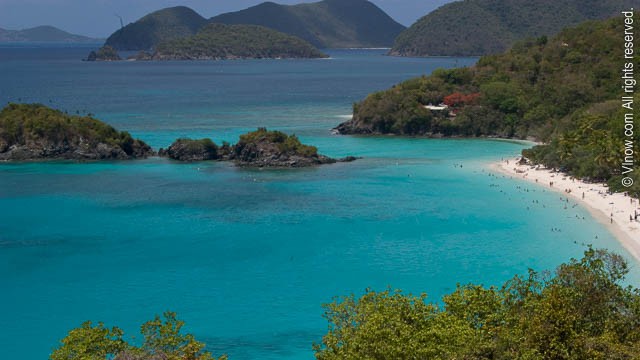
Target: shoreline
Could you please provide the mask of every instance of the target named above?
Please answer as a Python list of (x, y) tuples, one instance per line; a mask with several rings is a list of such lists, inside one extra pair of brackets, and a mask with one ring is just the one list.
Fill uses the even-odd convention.
[(640, 262), (640, 201), (621, 193), (609, 193), (608, 187), (600, 183), (587, 183), (560, 172), (556, 172), (540, 166), (524, 165), (519, 164), (520, 157), (513, 157), (489, 164), (489, 170), (540, 185), (547, 189), (553, 190), (573, 199), (577, 203), (585, 207), (594, 218), (608, 229), (629, 253), (635, 259)]

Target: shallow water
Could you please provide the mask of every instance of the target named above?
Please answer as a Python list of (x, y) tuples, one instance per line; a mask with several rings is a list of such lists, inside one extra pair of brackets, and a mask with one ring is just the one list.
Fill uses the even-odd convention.
[(0, 320), (0, 345), (6, 358), (42, 359), (70, 329), (89, 319), (123, 327), (129, 336), (135, 335), (140, 324), (166, 309), (176, 310), (191, 331), (216, 354), (227, 353), (234, 359), (312, 359), (311, 343), (320, 341), (326, 329), (320, 305), (337, 296), (390, 286), (415, 293), (427, 292), (434, 301), (460, 283), (498, 284), (530, 267), (544, 271), (581, 254), (587, 243), (623, 252), (617, 242), (580, 207), (565, 209), (559, 195), (523, 182), (488, 174), (485, 164), (516, 153), (526, 145), (503, 141), (334, 136), (328, 131), (348, 116), (351, 104), (372, 91), (443, 66), (470, 64), (476, 59), (401, 59), (382, 56), (380, 51), (331, 51), (332, 60), (135, 63), (79, 63), (88, 49), (4, 48), (0, 48), (0, 101), (47, 102), (70, 112), (87, 109), (106, 121), (141, 138), (158, 148), (181, 136), (210, 136), (216, 141), (233, 141), (242, 133), (261, 125), (293, 133), (329, 156), (364, 156), (357, 162), (294, 170), (246, 170), (223, 163), (183, 164), (157, 158), (129, 162), (83, 163), (50, 162), (0, 165), (0, 306), (5, 310)]

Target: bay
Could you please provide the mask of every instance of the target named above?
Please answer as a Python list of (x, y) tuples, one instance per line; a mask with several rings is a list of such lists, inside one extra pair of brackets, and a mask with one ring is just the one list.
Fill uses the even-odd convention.
[[(157, 158), (128, 162), (78, 163), (60, 162), (0, 164), (0, 308), (0, 345), (6, 358), (44, 359), (70, 329), (89, 319), (123, 327), (128, 338), (136, 334), (141, 323), (166, 310), (177, 311), (195, 337), (206, 342), (214, 354), (228, 353), (231, 359), (313, 359), (312, 342), (319, 342), (326, 329), (321, 306), (336, 296), (391, 287), (414, 293), (427, 292), (434, 301), (460, 283), (470, 282), (496, 285), (529, 268), (544, 271), (581, 254), (589, 243), (626, 254), (614, 238), (581, 207), (566, 208), (559, 195), (533, 185), (488, 173), (487, 164), (519, 152), (526, 144), (507, 141), (335, 136), (329, 130), (349, 116), (352, 103), (410, 77), (428, 74), (436, 68), (471, 65), (476, 58), (403, 59), (384, 56), (382, 50), (330, 50), (331, 60), (261, 60), (206, 62), (150, 62), (87, 63), (79, 61), (90, 49), (5, 46), (0, 48), (0, 101), (38, 102), (73, 113), (92, 113), (101, 119), (144, 140), (156, 148), (168, 146), (176, 137), (210, 137), (217, 142), (234, 142), (240, 134), (260, 126), (297, 134), (303, 142), (316, 145), (321, 153), (337, 157), (351, 155), (364, 157), (356, 162), (293, 170), (249, 170), (222, 163), (179, 163)], [(631, 281), (638, 279), (635, 264)]]

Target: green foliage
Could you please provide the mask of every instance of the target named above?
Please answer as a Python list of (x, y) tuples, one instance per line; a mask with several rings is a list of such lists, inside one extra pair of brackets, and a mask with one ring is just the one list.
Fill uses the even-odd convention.
[[(104, 328), (102, 323), (95, 327), (91, 327), (91, 322), (84, 322), (80, 328), (71, 330), (67, 336), (61, 341), (61, 345), (50, 355), (50, 360), (161, 360), (214, 360), (210, 353), (203, 351), (205, 345), (195, 340), (194, 336), (190, 334), (182, 334), (183, 321), (177, 319), (176, 313), (167, 311), (163, 314), (164, 318), (157, 316), (152, 320), (145, 323), (141, 326), (141, 333), (144, 338), (143, 346), (139, 347), (128, 344), (122, 339), (123, 331), (115, 327), (111, 330)], [(222, 356), (217, 360), (226, 360), (227, 356)]]
[(333, 303), (325, 305), (325, 317), (329, 322), (329, 330), (320, 343), (313, 346), (318, 360), (344, 359), (459, 359), (570, 360), (599, 359), (640, 359), (640, 291), (620, 285), (628, 271), (627, 265), (621, 257), (601, 250), (588, 249), (581, 260), (573, 260), (558, 267), (553, 277), (541, 276), (531, 270), (526, 278), (516, 276), (498, 289), (472, 285), (458, 286), (456, 290), (443, 298), (443, 306), (426, 303), (426, 294), (419, 297), (388, 290), (381, 292), (368, 291), (357, 299), (353, 296), (336, 299)]
[[(354, 106), (354, 117), (350, 124), (355, 133), (388, 133), (412, 135), (477, 136), (517, 138), (534, 138), (549, 144), (525, 151), (524, 155), (535, 163), (566, 171), (579, 178), (603, 181), (611, 180), (612, 189), (639, 194), (638, 185), (629, 189), (620, 187), (621, 167), (624, 151), (624, 115), (620, 108), (619, 72), (623, 59), (618, 50), (623, 48), (622, 38), (618, 35), (624, 32), (623, 21), (620, 17), (604, 21), (592, 21), (564, 31), (552, 38), (541, 37), (519, 42), (509, 51), (502, 54), (482, 57), (473, 68), (434, 71), (430, 76), (411, 79), (384, 91), (372, 94)], [(475, 101), (462, 105), (456, 103), (453, 114), (425, 110), (423, 105), (473, 96), (479, 94)], [(636, 131), (634, 143), (637, 155), (640, 132)], [(464, 2), (455, 6), (466, 6)]]
[(61, 342), (61, 346), (52, 353), (50, 357), (51, 360), (102, 360), (110, 358), (125, 350), (127, 346), (122, 337), (124, 332), (115, 326), (111, 329), (105, 328), (103, 322), (94, 327), (90, 321), (87, 321), (78, 328), (71, 330), (67, 336)]
[[(639, 173), (635, 172), (623, 176), (621, 164), (625, 155), (625, 140), (632, 141), (634, 154), (640, 154), (640, 133), (635, 130), (633, 138), (625, 137), (624, 120), (626, 109), (620, 107), (620, 102), (616, 100), (606, 102), (595, 104), (584, 110), (578, 111), (566, 118), (561, 128), (548, 144), (535, 146), (531, 149), (523, 151), (523, 155), (534, 164), (543, 164), (550, 168), (555, 168), (569, 173), (577, 177), (600, 181), (607, 181), (613, 191), (626, 191), (635, 196), (640, 196)], [(621, 187), (621, 179), (625, 176), (629, 176), (636, 181), (631, 188)], [(635, 95), (634, 103), (640, 101), (640, 97)]]
[(406, 30), (399, 34), (390, 53), (394, 55), (413, 56), (474, 56), (500, 53), (511, 47), (514, 43), (527, 37), (538, 36), (538, 45), (544, 45), (548, 35), (554, 35), (567, 26), (574, 26), (581, 22), (592, 19), (603, 19), (617, 15), (620, 11), (640, 5), (637, 0), (568, 0), (543, 2), (524, 0), (469, 0), (453, 2), (444, 5), (423, 17)]
[(259, 128), (255, 131), (241, 135), (238, 143), (236, 146), (236, 152), (242, 151), (243, 148), (248, 147), (255, 146), (262, 143), (268, 143), (276, 145), (280, 153), (291, 155), (299, 155), (305, 157), (312, 157), (317, 156), (317, 147), (302, 144), (295, 135), (288, 135), (279, 131), (270, 131), (265, 128)]
[(245, 58), (310, 58), (327, 57), (311, 45), (299, 38), (259, 26), (253, 25), (235, 25), (211, 24), (206, 26), (195, 35), (160, 43), (157, 48), (156, 58), (165, 59), (212, 59)]
[(86, 61), (117, 61), (121, 59), (116, 50), (112, 46), (106, 45), (95, 51), (91, 51)]
[(186, 138), (182, 138), (177, 140), (172, 144), (172, 148), (181, 148), (182, 152), (189, 154), (204, 154), (206, 158), (213, 159), (217, 158), (218, 152), (218, 147), (211, 139), (207, 138), (195, 140)]
[(184, 325), (184, 322), (176, 318), (176, 313), (172, 312), (164, 312), (164, 321), (158, 316), (142, 325), (141, 332), (145, 340), (142, 349), (148, 354), (165, 356), (167, 360), (213, 360), (210, 353), (201, 351), (205, 345), (199, 342), (190, 334), (181, 334), (181, 330)]
[(94, 147), (101, 143), (107, 144), (121, 148), (128, 155), (134, 155), (137, 148), (147, 146), (138, 140), (134, 140), (128, 132), (120, 132), (108, 125), (90, 116), (72, 116), (39, 104), (18, 104), (10, 103), (0, 111), (0, 152), (13, 145), (23, 145), (33, 143), (64, 144), (84, 144)]

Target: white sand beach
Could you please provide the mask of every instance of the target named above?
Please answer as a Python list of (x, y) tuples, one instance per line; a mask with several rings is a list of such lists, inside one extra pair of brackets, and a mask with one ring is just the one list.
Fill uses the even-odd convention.
[(596, 219), (608, 228), (629, 252), (633, 256), (640, 261), (640, 205), (638, 200), (621, 193), (610, 194), (606, 184), (588, 183), (584, 182), (562, 173), (553, 171), (545, 168), (519, 164), (519, 158), (510, 158), (491, 165), (491, 170), (516, 178), (520, 178), (559, 192), (585, 206)]

